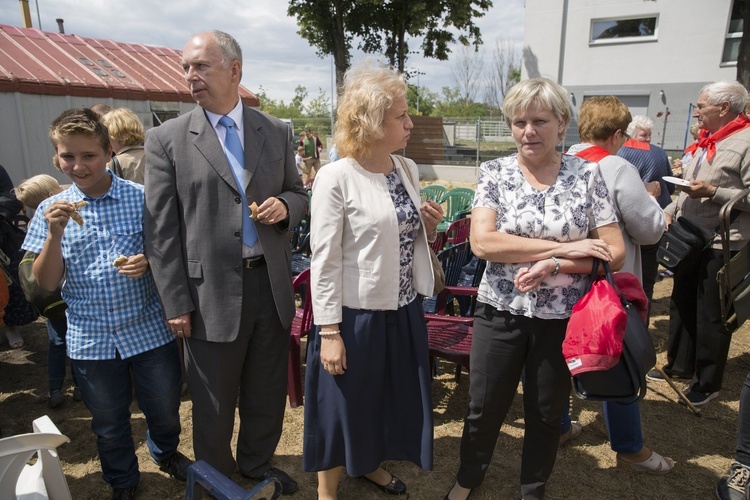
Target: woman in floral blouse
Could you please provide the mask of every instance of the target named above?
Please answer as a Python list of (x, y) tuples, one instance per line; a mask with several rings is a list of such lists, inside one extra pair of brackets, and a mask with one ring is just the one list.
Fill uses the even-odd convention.
[(431, 469), (433, 432), (431, 390), (427, 336), (420, 295), (431, 295), (434, 286), (428, 243), (442, 217), (442, 208), (434, 202), (420, 203), (417, 164), (389, 153), (405, 148), (413, 125), (407, 112), (406, 85), (402, 77), (390, 69), (365, 66), (348, 71), (339, 105), (334, 138), (342, 158), (321, 168), (315, 179), (311, 204), (311, 289), (316, 330), (311, 337), (307, 361), (303, 470), (318, 473), (318, 499), (335, 500), (341, 471), (345, 468), (350, 477), (362, 476), (386, 493), (399, 494), (406, 492), (406, 485), (379, 465), (385, 460), (408, 460), (427, 470)]
[(553, 469), (560, 436), (560, 417), (570, 391), (570, 375), (562, 354), (562, 344), (572, 307), (585, 291), (595, 256), (609, 262), (613, 270), (619, 269), (624, 259), (624, 244), (610, 196), (596, 164), (558, 152), (556, 148), (564, 136), (570, 117), (566, 90), (549, 79), (535, 78), (516, 84), (505, 98), (503, 110), (518, 150), (517, 154), (482, 164), (472, 215), (471, 247), (478, 257), (487, 259), (488, 265), (480, 286), (474, 323), (469, 392), (470, 400), (461, 445), (461, 462), (456, 483), (445, 499), (462, 500), (482, 482), (490, 462), (501, 425), (510, 407), (523, 372), (525, 428), (521, 474), (521, 494), (524, 499), (543, 498), (547, 480)]

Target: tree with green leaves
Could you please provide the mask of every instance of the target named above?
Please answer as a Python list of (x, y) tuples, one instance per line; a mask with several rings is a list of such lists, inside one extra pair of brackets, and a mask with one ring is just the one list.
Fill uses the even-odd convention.
[(313, 99), (305, 106), (306, 114), (309, 117), (326, 117), (330, 116), (331, 110), (331, 102), (325, 91), (321, 88), (319, 88), (318, 96)]
[[(333, 56), (335, 65), (337, 86), (342, 87), (344, 73), (349, 67), (353, 40), (357, 37), (361, 40), (357, 48), (369, 53), (385, 53), (392, 65), (403, 72), (409, 51), (407, 37), (423, 37), (421, 48), (425, 57), (446, 60), (450, 52), (449, 45), (456, 42), (477, 47), (481, 42), (481, 32), (473, 20), (480, 17), (492, 6), (492, 0), (432, 0), (428, 1), (406, 0), (289, 0), (288, 16), (296, 16), (300, 29), (297, 33), (318, 49), (319, 57)], [(457, 37), (453, 30), (457, 30), (461, 33)]]
[(443, 87), (441, 94), (436, 103), (435, 108), (431, 116), (456, 117), (485, 116), (485, 109), (482, 103), (467, 100), (458, 87)]
[[(480, 28), (473, 22), (478, 18), (482, 17), (492, 5), (492, 0), (428, 0), (424, 1), (406, 0), (368, 0), (375, 8), (372, 15), (375, 26), (361, 34), (363, 41), (361, 48), (368, 53), (384, 53), (392, 66), (403, 73), (409, 52), (407, 37), (422, 37), (421, 51), (424, 57), (447, 60), (450, 53), (449, 45), (457, 42), (464, 46), (473, 45), (476, 50), (482, 42)], [(454, 33), (455, 29), (459, 31), (458, 37)]]
[(429, 91), (425, 86), (419, 87), (410, 83), (408, 86), (408, 91), (406, 96), (409, 114), (415, 116), (428, 116), (432, 114), (435, 108), (438, 97), (436, 93)]
[(295, 90), (295, 95), (288, 105), (283, 100), (279, 101), (270, 98), (267, 94), (266, 90), (261, 86), (256, 94), (259, 98), (261, 111), (280, 118), (298, 118), (303, 116), (304, 112), (304, 107), (303, 103), (308, 94), (306, 88), (298, 85)]
[(290, 0), (287, 15), (296, 17), (299, 28), (297, 33), (308, 41), (310, 45), (317, 48), (317, 55), (322, 58), (326, 56), (332, 55), (334, 59), (337, 87), (341, 87), (343, 83), (343, 76), (350, 64), (350, 53), (353, 38), (361, 31), (361, 24), (364, 17), (364, 7), (367, 2), (358, 2), (354, 0)]

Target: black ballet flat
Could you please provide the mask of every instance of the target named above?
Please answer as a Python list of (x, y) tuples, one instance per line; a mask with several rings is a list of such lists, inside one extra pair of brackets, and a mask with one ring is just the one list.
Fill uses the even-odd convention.
[[(445, 496), (443, 500), (451, 500), (450, 497), (450, 492), (452, 491), (453, 487), (451, 487), (451, 489)], [(471, 490), (467, 496), (467, 500), (471, 497), (473, 490)]]
[(398, 478), (394, 475), (391, 474), (392, 477), (390, 482), (385, 485), (381, 485), (365, 476), (361, 476), (376, 486), (382, 491), (388, 494), (395, 495), (400, 495), (405, 493), (407, 488), (405, 484)]

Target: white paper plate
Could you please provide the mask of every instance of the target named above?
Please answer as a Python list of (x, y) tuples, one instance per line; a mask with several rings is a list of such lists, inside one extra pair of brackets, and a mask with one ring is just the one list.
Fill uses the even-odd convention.
[(662, 179), (667, 182), (682, 186), (688, 187), (690, 186), (690, 182), (681, 178), (670, 176), (666, 176), (662, 177)]

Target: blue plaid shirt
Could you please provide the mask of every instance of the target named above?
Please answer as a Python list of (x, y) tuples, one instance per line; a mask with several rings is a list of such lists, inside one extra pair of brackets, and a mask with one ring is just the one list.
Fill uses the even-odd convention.
[(143, 186), (119, 178), (111, 174), (112, 185), (106, 194), (96, 199), (84, 195), (75, 185), (41, 203), (29, 226), (22, 248), (40, 254), (49, 231), (44, 213), (50, 204), (57, 200), (78, 201), (85, 200), (90, 203), (79, 212), (85, 221), (81, 227), (70, 218), (63, 234), (62, 249), (67, 275), (62, 288), (62, 297), (68, 305), (67, 315), (68, 327), (66, 340), (70, 358), (86, 360), (115, 359), (117, 351), (122, 358), (127, 358), (174, 341), (174, 336), (168, 329), (151, 272), (139, 278), (130, 278), (119, 274), (112, 262), (121, 255), (130, 256), (143, 253)]

